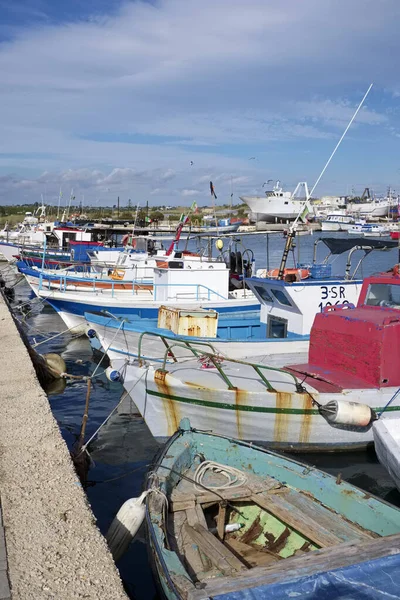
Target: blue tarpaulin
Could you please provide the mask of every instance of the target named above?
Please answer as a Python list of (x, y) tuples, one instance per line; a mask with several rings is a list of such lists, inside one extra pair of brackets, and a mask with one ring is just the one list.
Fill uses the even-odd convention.
[(308, 600), (388, 600), (400, 598), (400, 553), (330, 571), (322, 572), (309, 576), (297, 577), (295, 572), (287, 571), (287, 581), (262, 586), (260, 575), (260, 586), (215, 596), (211, 596), (212, 600), (300, 600), (304, 598)]

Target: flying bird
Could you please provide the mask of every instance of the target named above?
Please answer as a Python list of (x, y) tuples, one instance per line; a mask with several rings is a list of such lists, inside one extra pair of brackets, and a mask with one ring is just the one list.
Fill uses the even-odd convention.
[(247, 160), (254, 160), (257, 158), (255, 157), (251, 157)]
[(190, 161), (190, 166), (193, 166), (194, 162), (192, 161)]
[(271, 179), (267, 180), (267, 181), (263, 183), (262, 187), (264, 187), (264, 186), (269, 184), (269, 183), (273, 181), (274, 180)]

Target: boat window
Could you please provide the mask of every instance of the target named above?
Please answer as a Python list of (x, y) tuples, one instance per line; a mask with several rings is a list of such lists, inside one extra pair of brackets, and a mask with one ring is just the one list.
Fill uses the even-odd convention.
[(273, 316), (268, 316), (267, 337), (270, 338), (287, 338), (287, 320), (279, 317)]
[(365, 305), (376, 306), (385, 306), (393, 308), (400, 309), (400, 285), (388, 284), (371, 284), (368, 289), (365, 301)]
[(278, 289), (273, 289), (271, 290), (273, 294), (278, 301), (280, 303), (286, 306), (291, 306), (291, 303), (287, 297), (282, 290)]
[(287, 205), (288, 203), (288, 201), (285, 201), (284, 204)]
[(269, 303), (273, 303), (273, 299), (266, 288), (261, 286), (254, 286), (254, 290), (259, 297), (264, 301)]

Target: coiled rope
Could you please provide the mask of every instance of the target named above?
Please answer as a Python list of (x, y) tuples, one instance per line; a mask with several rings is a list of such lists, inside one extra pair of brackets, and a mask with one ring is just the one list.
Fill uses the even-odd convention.
[[(198, 491), (203, 491), (204, 487), (214, 490), (219, 490), (230, 489), (242, 486), (247, 483), (247, 477), (241, 470), (212, 461), (203, 461), (197, 468), (194, 474), (195, 488)], [(204, 477), (211, 474), (215, 474), (220, 475), (226, 479), (225, 483), (217, 484), (208, 483), (204, 486)]]

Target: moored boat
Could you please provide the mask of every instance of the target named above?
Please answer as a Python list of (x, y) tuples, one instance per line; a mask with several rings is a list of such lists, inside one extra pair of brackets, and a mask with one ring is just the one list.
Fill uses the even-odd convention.
[(380, 463), (384, 466), (395, 483), (396, 487), (400, 491), (400, 418), (386, 419), (383, 412), (383, 416), (373, 423), (373, 431), (375, 446), (375, 450)]
[(148, 477), (145, 515), (150, 559), (161, 591), (168, 600), (244, 599), (285, 598), (294, 596), (326, 598), (355, 597), (368, 576), (368, 597), (398, 597), (400, 585), (400, 510), (349, 484), (311, 467), (260, 448), (220, 435), (192, 429), (186, 418), (160, 453)]
[(331, 214), (326, 217), (321, 223), (321, 227), (322, 231), (347, 231), (354, 225), (355, 221), (353, 217), (345, 215)]
[[(399, 348), (397, 342), (400, 331), (400, 276), (386, 274), (365, 278), (357, 307), (332, 305), (316, 315), (311, 331), (308, 357), (297, 354), (255, 357), (251, 363), (222, 357), (214, 352), (185, 344), (186, 357), (167, 362), (179, 342), (167, 343), (163, 362), (158, 369), (141, 356), (135, 361), (126, 361), (121, 370), (127, 392), (135, 388), (135, 402), (154, 437), (163, 442), (176, 429), (180, 418), (187, 416), (196, 428), (227, 434), (240, 439), (267, 443), (283, 449), (302, 450), (340, 450), (361, 448), (373, 442), (372, 425), (375, 413), (379, 413), (400, 385), (400, 376), (397, 366)], [(388, 409), (386, 419), (394, 418), (400, 407), (397, 400)]]

